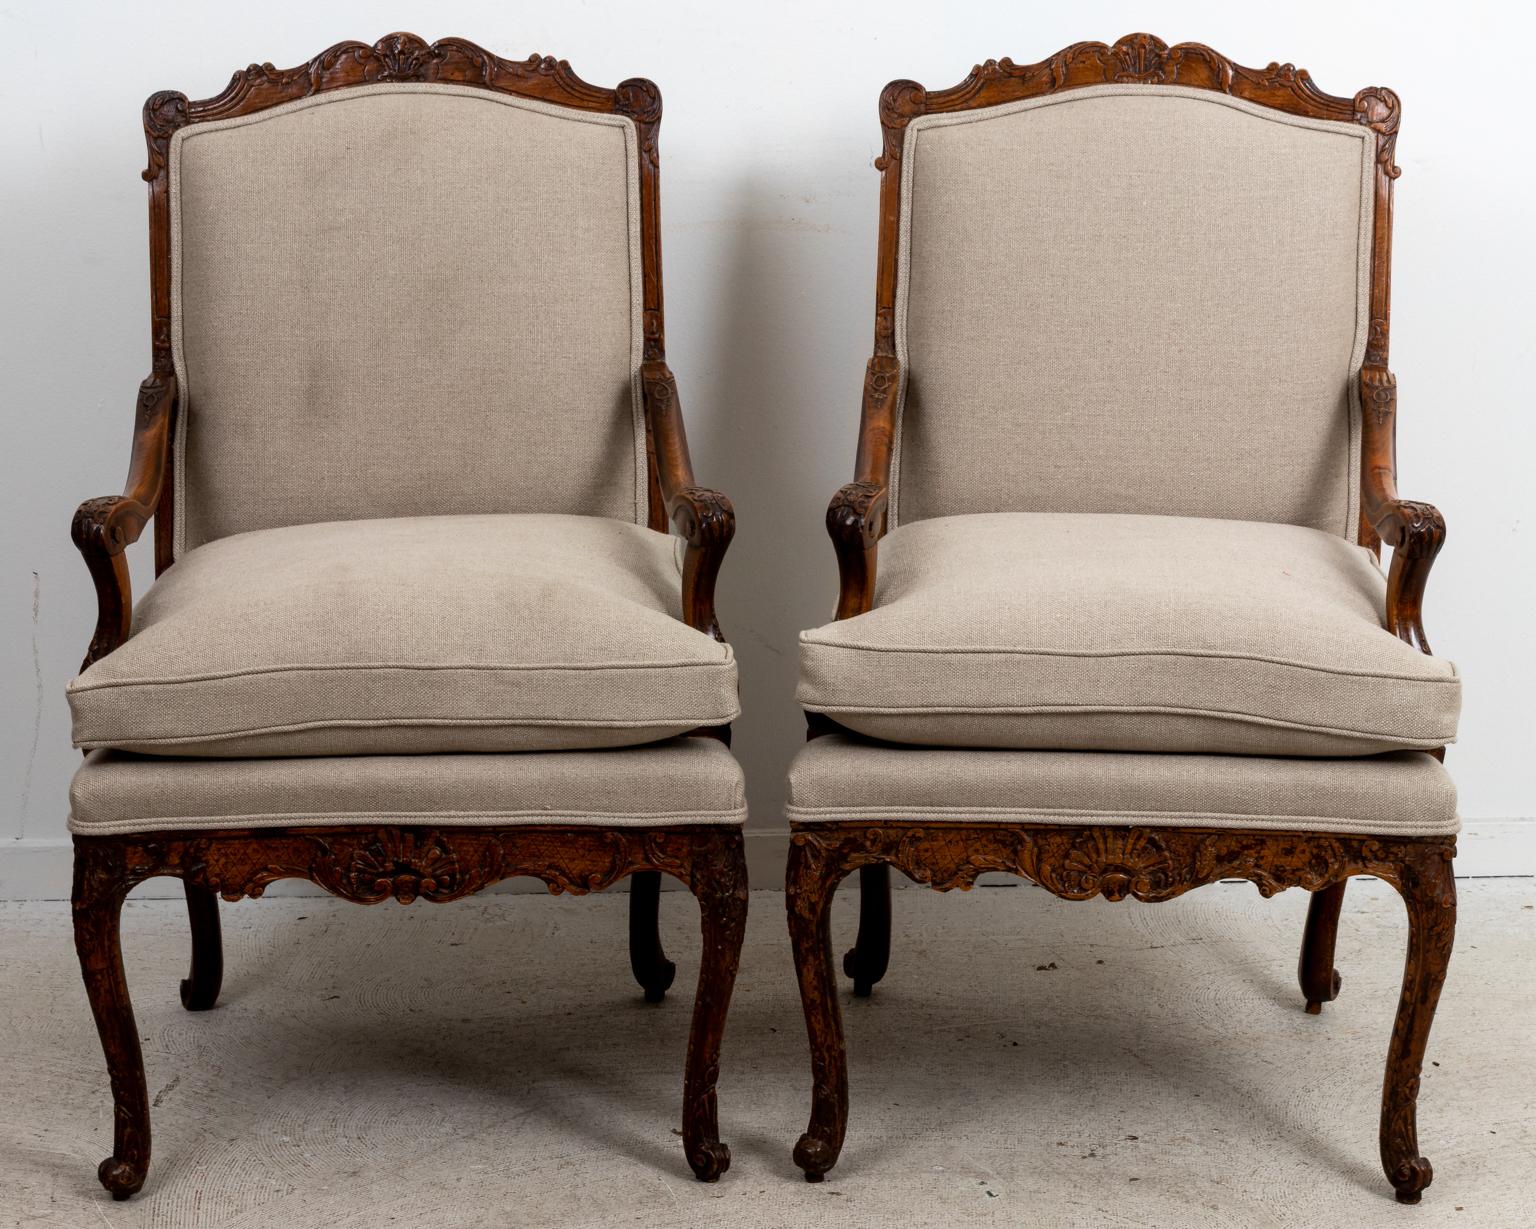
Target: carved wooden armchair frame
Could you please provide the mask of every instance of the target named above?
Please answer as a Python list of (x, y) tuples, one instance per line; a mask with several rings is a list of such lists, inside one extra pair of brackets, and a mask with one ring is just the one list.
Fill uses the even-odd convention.
[[(747, 884), (741, 830), (699, 826), (612, 828), (546, 825), (438, 829), (365, 825), (76, 836), (73, 909), (80, 964), (106, 1055), (115, 1105), (113, 1154), (100, 1165), (99, 1179), (117, 1200), (132, 1196), (144, 1183), (151, 1146), (144, 1066), (119, 949), (119, 910), (128, 891), (151, 876), (183, 879), (192, 933), (191, 969), (179, 992), (188, 1011), (212, 1008), (223, 980), (218, 901), (260, 896), (275, 879), (303, 878), (346, 900), (363, 903), (457, 900), (515, 875), (539, 878), (554, 893), (586, 894), (631, 876), (629, 943), (632, 969), (648, 1001), (659, 1002), (675, 976), (658, 936), (660, 877), (678, 878), (699, 899), (703, 936), (702, 958), (685, 1073), (683, 1132), (687, 1160), (700, 1179), (713, 1180), (729, 1166), (730, 1150), (717, 1137), (715, 1085), (720, 1043), (744, 933)], [(129, 474), (122, 495), (87, 500), (74, 515), (72, 535), (95, 581), (99, 616), (82, 669), (120, 647), (131, 632), (132, 598), (125, 550), (153, 519), (157, 576), (175, 562), (175, 484), (169, 479), (178, 394), (172, 354), (172, 277), (169, 152), (173, 134), (189, 125), (247, 115), (322, 92), (390, 82), (452, 83), (630, 119), (638, 133), (643, 325), (642, 384), (651, 529), (666, 532), (670, 523), (685, 540), (681, 611), (687, 624), (723, 641), (714, 606), (716, 578), (735, 526), (728, 498), (695, 482), (674, 379), (664, 355), (657, 137), (663, 104), (655, 84), (635, 77), (610, 90), (582, 81), (565, 61), (541, 55), (510, 62), (460, 38), (427, 43), (414, 35), (396, 32), (376, 42), (341, 42), (292, 70), (252, 64), (215, 97), (195, 101), (174, 90), (154, 94), (144, 106), (149, 183), (152, 370), (139, 389)], [(729, 724), (692, 732), (729, 744)]]
[[(1341, 980), (1333, 965), (1336, 930), (1348, 876), (1366, 874), (1388, 880), (1405, 899), (1411, 926), (1404, 982), (1388, 1055), (1381, 1116), (1381, 1161), (1400, 1201), (1417, 1202), (1433, 1173), (1417, 1146), (1415, 1109), (1424, 1050), (1452, 945), (1455, 918), (1454, 837), (1390, 840), (1257, 831), (912, 822), (795, 824), (787, 878), (789, 916), (812, 1050), (815, 1095), (810, 1123), (793, 1154), (808, 1180), (818, 1180), (836, 1163), (846, 1127), (848, 1087), (829, 926), (830, 897), (838, 882), (857, 867), (861, 883), (859, 936), (842, 963), (857, 996), (866, 996), (887, 971), (891, 931), (890, 866), (940, 891), (971, 886), (982, 871), (1003, 871), (1024, 876), (1062, 898), (1159, 901), (1220, 879), (1247, 878), (1266, 896), (1295, 885), (1313, 892), (1297, 971), (1309, 1014), (1337, 996)], [(1211, 90), (1301, 117), (1359, 123), (1375, 133), (1374, 226), (1370, 257), (1369, 330), (1360, 382), (1362, 412), (1360, 542), (1379, 554), (1383, 542), (1392, 547), (1384, 623), (1399, 639), (1429, 653), (1421, 612), (1426, 579), (1445, 538), (1445, 521), (1436, 507), (1398, 497), (1395, 460), (1396, 382), (1388, 366), (1391, 232), (1400, 101), (1391, 90), (1370, 86), (1350, 98), (1328, 95), (1291, 63), (1247, 68), (1198, 43), (1168, 45), (1149, 34), (1133, 34), (1113, 44), (1078, 43), (1035, 65), (989, 60), (954, 87), (933, 92), (910, 80), (892, 81), (879, 96), (882, 148), (874, 349), (864, 380), (855, 480), (835, 493), (825, 517), (839, 567), (838, 620), (865, 613), (873, 605), (879, 543), (885, 531), (901, 381), (895, 329), (904, 138), (908, 123), (920, 116), (993, 106), (1084, 87), (1136, 82)], [(844, 732), (833, 718), (811, 711), (808, 737)]]

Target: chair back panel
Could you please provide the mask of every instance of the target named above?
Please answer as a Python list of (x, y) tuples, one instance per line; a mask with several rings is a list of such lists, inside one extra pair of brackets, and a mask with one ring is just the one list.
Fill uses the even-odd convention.
[(915, 117), (905, 130), (895, 290), (895, 347), (905, 376), (892, 455), (892, 522), (992, 511), (1155, 513), (1290, 523), (1357, 537), (1360, 454), (1358, 379), (1369, 331), (1376, 134), (1364, 125), (1289, 114), (1211, 90), (1136, 83), (1087, 87), (996, 106)]
[(233, 533), (301, 523), (414, 515), (539, 511), (647, 521), (647, 459), (638, 381), (644, 339), (636, 124), (622, 115), (579, 110), (469, 86), (396, 82), (338, 90), (233, 118), (178, 129), (170, 145), (171, 342), (179, 389), (175, 479), (177, 552)]

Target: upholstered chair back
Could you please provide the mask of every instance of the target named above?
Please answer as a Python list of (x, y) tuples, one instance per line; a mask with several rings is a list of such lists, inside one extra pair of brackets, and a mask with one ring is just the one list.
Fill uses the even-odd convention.
[(1360, 454), (1357, 380), (1367, 343), (1375, 133), (1362, 124), (1301, 118), (1212, 90), (1138, 84), (1083, 87), (1015, 103), (914, 118), (904, 136), (894, 327), (905, 377), (893, 458), (892, 523), (987, 511), (1156, 513), (1290, 523), (1357, 537)]
[(177, 551), (243, 531), (304, 523), (427, 514), (541, 512), (589, 514), (643, 523), (647, 520), (646, 448), (638, 385), (642, 332), (637, 128), (628, 117), (553, 105), (466, 85), (394, 83), (334, 90), (248, 115), (187, 125), (171, 141), (172, 348), (180, 393), (175, 458)]

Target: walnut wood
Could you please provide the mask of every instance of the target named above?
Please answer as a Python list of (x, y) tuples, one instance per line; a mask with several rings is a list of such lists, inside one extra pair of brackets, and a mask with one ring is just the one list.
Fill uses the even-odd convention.
[[(1201, 44), (1168, 45), (1149, 34), (1131, 34), (1112, 45), (1080, 42), (1035, 65), (988, 60), (952, 89), (931, 91), (908, 79), (890, 82), (879, 98), (882, 139), (874, 350), (866, 370), (854, 480), (832, 497), (826, 519), (839, 567), (838, 619), (855, 617), (873, 608), (904, 374), (897, 360), (895, 330), (905, 129), (917, 116), (961, 111), (1108, 83), (1174, 84), (1219, 92), (1296, 115), (1362, 124), (1375, 135), (1368, 334), (1360, 388), (1362, 459), (1359, 540), (1379, 553), (1382, 540), (1394, 547), (1384, 616), (1392, 633), (1429, 653), (1422, 622), (1424, 584), (1446, 530), (1436, 509), (1397, 498), (1394, 442), (1396, 391), (1388, 366), (1393, 189), (1400, 103), (1393, 91), (1372, 86), (1347, 99), (1326, 94), (1293, 64), (1242, 67)], [(795, 1161), (815, 1181), (835, 1163), (842, 1141), (849, 1101), (827, 915), (833, 884), (857, 864), (862, 883), (860, 937), (844, 962), (856, 995), (867, 993), (888, 960), (890, 893), (871, 866), (890, 862), (916, 880), (945, 887), (969, 883), (977, 869), (1017, 869), (1061, 895), (1162, 898), (1209, 879), (1183, 856), (1197, 839), (1116, 829), (998, 829), (976, 825), (937, 839), (934, 826), (887, 825), (866, 837), (879, 856), (842, 850), (831, 826), (814, 839), (799, 829), (789, 868), (790, 922), (812, 1050), (814, 1090), (811, 1124), (795, 1150)], [(1414, 1007), (1406, 988), (1388, 1066), (1383, 1116), (1383, 1162), (1400, 1198), (1415, 1199), (1429, 1180), (1429, 1164), (1417, 1156), (1412, 1124), (1418, 1064), (1449, 951), (1450, 921), (1421, 903), (1420, 880), (1405, 869), (1413, 858), (1444, 856), (1434, 878), (1448, 885), (1451, 846), (1429, 844), (1439, 852), (1423, 856), (1413, 844), (1397, 847), (1400, 886), (1418, 930), (1408, 960)], [(1292, 881), (1315, 890), (1298, 971), (1310, 1012), (1338, 993), (1332, 955), (1348, 862), (1334, 838), (1229, 833), (1202, 834), (1199, 848), (1246, 849), (1245, 866), (1231, 872), (1255, 879), (1266, 892)], [(808, 738), (839, 730), (835, 720), (807, 713)], [(1152, 851), (1181, 848), (1165, 873)], [(1340, 866), (1320, 879), (1300, 867)], [(1135, 873), (1101, 867), (1146, 861)]]
[(174, 375), (155, 375), (146, 378), (139, 388), (129, 472), (122, 495), (94, 498), (81, 503), (74, 516), (71, 533), (92, 577), (98, 600), (98, 621), (81, 670), (121, 645), (129, 634), (132, 606), (131, 584), (124, 550), (137, 539), (161, 502), (166, 479), (176, 385)]
[[(193, 958), (180, 994), (191, 1011), (212, 1008), (223, 976), (217, 898), (256, 897), (277, 878), (307, 878), (340, 897), (362, 903), (454, 900), (514, 875), (534, 875), (557, 891), (589, 892), (637, 874), (631, 920), (632, 960), (643, 986), (659, 995), (673, 975), (656, 933), (660, 873), (680, 878), (699, 899), (705, 944), (684, 1081), (683, 1141), (689, 1164), (700, 1179), (713, 1180), (729, 1165), (729, 1151), (718, 1139), (714, 1088), (724, 1023), (740, 951), (746, 905), (746, 873), (740, 831), (712, 827), (633, 829), (538, 827), (437, 829), (363, 826), (76, 838), (75, 928), (82, 969), (108, 1063), (116, 1111), (113, 1156), (102, 1164), (100, 1178), (117, 1199), (140, 1189), (149, 1163), (150, 1133), (143, 1064), (120, 956), (119, 915), (123, 897), (134, 884), (158, 874), (185, 880)], [(85, 666), (120, 646), (129, 633), (132, 602), (124, 550), (154, 519), (157, 572), (174, 562), (175, 485), (169, 478), (177, 404), (172, 354), (169, 149), (174, 133), (187, 125), (245, 115), (330, 90), (384, 82), (452, 82), (631, 119), (639, 137), (641, 268), (650, 525), (664, 531), (670, 523), (687, 539), (681, 607), (689, 624), (721, 638), (713, 604), (716, 577), (735, 524), (729, 501), (694, 482), (674, 384), (664, 358), (657, 139), (662, 102), (655, 84), (635, 77), (610, 90), (581, 81), (565, 62), (542, 56), (508, 62), (461, 38), (428, 43), (399, 32), (376, 43), (340, 42), (300, 67), (283, 70), (261, 63), (237, 72), (219, 96), (195, 101), (173, 90), (156, 94), (144, 106), (150, 214), (152, 372), (141, 387), (130, 476), (123, 496), (87, 501), (75, 516), (74, 535), (96, 584), (100, 612)], [(695, 731), (729, 742), (729, 726)], [(650, 387), (663, 378), (669, 395), (663, 406)]]
[(1403, 985), (1386, 1063), (1380, 1137), (1383, 1168), (1401, 1200), (1415, 1202), (1432, 1177), (1429, 1162), (1418, 1153), (1415, 1108), (1425, 1047), (1452, 944), (1455, 917), (1454, 838), (1395, 840), (1377, 837), (1203, 829), (989, 823), (845, 822), (794, 825), (786, 883), (789, 923), (810, 1044), (813, 1076), (812, 1117), (793, 1154), (808, 1180), (818, 1181), (837, 1161), (848, 1120), (848, 1080), (828, 921), (834, 888), (853, 869), (888, 863), (913, 880), (941, 891), (971, 888), (981, 872), (1004, 871), (1025, 877), (1064, 899), (1165, 901), (1201, 885), (1234, 878), (1252, 881), (1265, 897), (1292, 886), (1318, 892), (1360, 873), (1391, 882), (1406, 902), (1410, 932)]
[(1397, 391), (1395, 376), (1383, 366), (1368, 365), (1361, 371), (1360, 388), (1363, 416), (1362, 452), (1364, 457), (1362, 514), (1376, 540), (1393, 546), (1386, 603), (1386, 624), (1395, 635), (1427, 654), (1431, 651), (1422, 623), (1422, 601), (1429, 572), (1446, 538), (1446, 525), (1442, 515), (1433, 505), (1399, 499), (1396, 487), (1395, 435)]
[(887, 973), (891, 943), (892, 898), (889, 865), (877, 864), (859, 868), (860, 888), (859, 922), (855, 946), (844, 954), (843, 971), (853, 982), (853, 992), (856, 997), (869, 997), (874, 987)]
[[(1375, 133), (1376, 149), (1366, 369), (1387, 370), (1389, 336), (1393, 185), (1400, 172), (1394, 159), (1402, 105), (1392, 90), (1370, 86), (1347, 98), (1321, 92), (1305, 70), (1275, 62), (1262, 69), (1242, 66), (1197, 42), (1170, 46), (1151, 34), (1135, 33), (1113, 43), (1079, 42), (1036, 64), (1017, 65), (1011, 59), (987, 60), (951, 89), (930, 90), (911, 80), (892, 81), (880, 94), (882, 152), (874, 164), (881, 174), (874, 352), (866, 379), (855, 482), (888, 490), (896, 413), (903, 377), (895, 356), (895, 317), (902, 164), (906, 128), (915, 117), (997, 105), (1078, 88), (1114, 83), (1170, 84), (1208, 90), (1309, 118), (1358, 123)], [(1361, 542), (1377, 550), (1383, 539), (1401, 550), (1402, 564), (1394, 557), (1386, 619), (1394, 633), (1428, 651), (1420, 617), (1424, 582), (1444, 531), (1440, 515), (1429, 506), (1398, 502), (1390, 434), (1379, 432), (1368, 408), (1363, 415)], [(870, 608), (876, 573), (876, 544), (885, 527), (861, 522), (856, 505), (875, 496), (846, 488), (834, 498), (827, 519), (838, 557), (841, 583), (837, 617), (850, 617)], [(1362, 388), (1365, 407), (1372, 395)]]
[(723, 641), (714, 605), (716, 582), (723, 557), (734, 534), (735, 520), (731, 503), (722, 493), (696, 485), (682, 421), (681, 408), (674, 377), (664, 360), (654, 358), (642, 365), (642, 387), (659, 489), (667, 519), (687, 542), (683, 567), (683, 613), (686, 623)]
[(661, 884), (659, 871), (638, 871), (631, 876), (629, 895), (629, 946), (632, 973), (642, 988), (646, 1002), (659, 1003), (675, 979), (676, 965), (666, 958), (659, 931), (660, 892)]
[(218, 910), (218, 898), (212, 891), (191, 882), (185, 882), (184, 887), (192, 939), (192, 950), (189, 976), (180, 983), (180, 999), (188, 1011), (203, 1011), (211, 1009), (215, 1004), (222, 984), (223, 966), (221, 928)]
[(606, 829), (541, 825), (503, 828), (305, 827), (75, 838), (74, 914), (77, 950), (107, 1061), (115, 1109), (114, 1153), (100, 1166), (99, 1177), (116, 1198), (126, 1198), (142, 1187), (150, 1158), (150, 1123), (143, 1062), (121, 959), (119, 922), (122, 900), (133, 886), (155, 876), (178, 876), (204, 900), (260, 897), (269, 883), (288, 878), (307, 879), (340, 898), (363, 904), (456, 901), (504, 879), (528, 875), (542, 880), (554, 894), (597, 892), (638, 871), (672, 875), (684, 883), (700, 902), (703, 950), (685, 1071), (683, 1137), (687, 1160), (700, 1180), (715, 1180), (729, 1165), (730, 1151), (718, 1138), (715, 1091), (721, 1040), (744, 932), (748, 888), (741, 830), (707, 826)]
[(1298, 966), (1298, 980), (1306, 1000), (1306, 1013), (1315, 1015), (1320, 1013), (1322, 1004), (1336, 999), (1342, 984), (1342, 977), (1333, 965), (1339, 918), (1348, 881), (1341, 881), (1313, 893), (1310, 901)]

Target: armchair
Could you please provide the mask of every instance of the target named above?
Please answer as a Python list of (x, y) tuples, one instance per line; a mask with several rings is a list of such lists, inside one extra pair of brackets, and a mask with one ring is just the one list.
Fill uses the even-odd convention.
[[(180, 997), (190, 1011), (214, 1007), (223, 977), (218, 901), (260, 896), (271, 881), (298, 877), (354, 903), (453, 901), (517, 875), (581, 895), (631, 877), (629, 956), (646, 999), (659, 1002), (675, 976), (657, 933), (660, 875), (678, 878), (699, 900), (703, 945), (682, 1096), (685, 1158), (699, 1179), (714, 1180), (730, 1163), (716, 1126), (715, 1073), (746, 917), (742, 776), (726, 745), (737, 709), (735, 664), (714, 612), (715, 582), (735, 525), (729, 500), (695, 482), (664, 348), (657, 145), (661, 96), (645, 79), (600, 89), (548, 56), (508, 62), (466, 41), (393, 34), (374, 44), (343, 42), (293, 70), (252, 64), (213, 99), (158, 93), (145, 106), (150, 211), (152, 371), (141, 387), (126, 490), (81, 504), (72, 531), (98, 592), (96, 631), (69, 696), (84, 763), (71, 786), (75, 933), (82, 972), (106, 1056), (115, 1108), (113, 1147), (98, 1176), (117, 1200), (141, 1189), (151, 1154), (145, 1072), (119, 948), (120, 905), (135, 884), (162, 874), (184, 880), (193, 954)], [(153, 520), (157, 581), (134, 607), (124, 552)]]
[(1313, 893), (1297, 972), (1309, 1014), (1339, 993), (1333, 948), (1347, 878), (1368, 873), (1392, 883), (1407, 904), (1411, 937), (1383, 1088), (1380, 1152), (1398, 1200), (1416, 1203), (1433, 1174), (1416, 1141), (1419, 1073), (1454, 934), (1455, 792), (1440, 762), (1459, 718), (1460, 684), (1452, 665), (1430, 655), (1421, 617), (1426, 578), (1446, 533), (1438, 510), (1397, 498), (1393, 445), (1397, 389), (1387, 366), (1392, 199), (1400, 102), (1385, 88), (1331, 97), (1290, 64), (1248, 69), (1203, 46), (1132, 34), (1114, 44), (1078, 43), (1035, 65), (990, 60), (946, 91), (897, 80), (881, 93), (882, 153), (874, 353), (866, 371), (855, 480), (835, 494), (826, 514), (841, 581), (834, 623), (802, 633), (800, 695), (810, 738), (789, 772), (788, 915), (812, 1054), (812, 1116), (793, 1156), (808, 1180), (820, 1180), (838, 1160), (848, 1120), (848, 1082), (828, 920), (836, 884), (860, 871), (860, 926), (843, 968), (861, 997), (886, 975), (891, 952), (890, 866), (934, 889), (969, 888), (983, 871), (1020, 874), (1062, 898), (1161, 901), (1217, 879), (1247, 878), (1265, 895), (1296, 885)]

